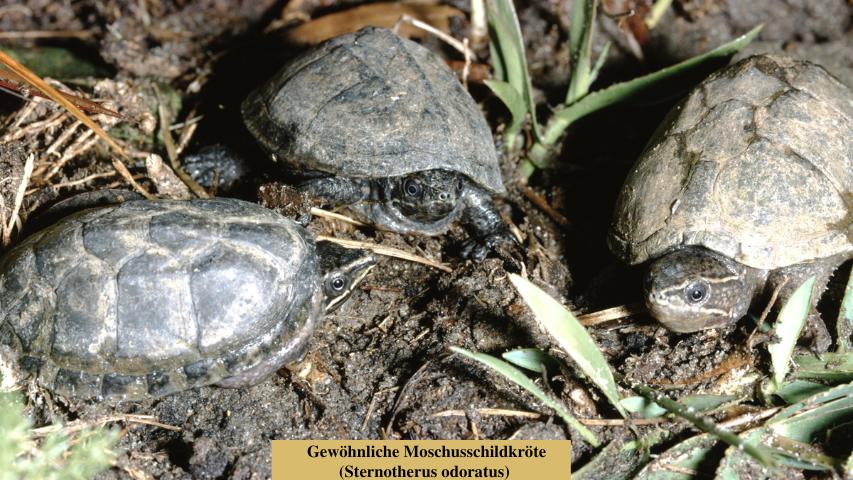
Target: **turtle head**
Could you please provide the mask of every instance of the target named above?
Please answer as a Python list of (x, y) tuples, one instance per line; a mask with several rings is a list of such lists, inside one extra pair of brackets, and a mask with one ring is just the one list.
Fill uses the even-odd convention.
[(322, 286), (325, 299), (325, 309), (327, 313), (334, 310), (348, 297), (376, 263), (375, 257), (371, 251), (367, 250), (345, 247), (329, 241), (318, 241), (317, 248), (320, 267), (323, 275), (322, 280)]
[(391, 185), (391, 198), (394, 204), (403, 215), (413, 220), (424, 222), (432, 222), (440, 220), (451, 214), (457, 206), (457, 202), (463, 188), (463, 180), (459, 174), (443, 170), (427, 170), (395, 178)]
[(651, 314), (669, 329), (679, 332), (690, 332), (727, 325), (745, 316), (757, 288), (747, 267), (729, 258), (701, 247), (685, 247), (668, 253), (650, 263), (644, 284), (645, 302)]

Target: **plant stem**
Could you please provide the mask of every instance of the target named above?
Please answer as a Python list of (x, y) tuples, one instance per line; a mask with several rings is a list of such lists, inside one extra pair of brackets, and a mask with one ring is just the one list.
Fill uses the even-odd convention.
[(630, 386), (646, 398), (672, 413), (688, 421), (701, 431), (711, 434), (726, 443), (744, 451), (766, 467), (776, 467), (776, 462), (768, 453), (767, 449), (759, 447), (728, 430), (717, 425), (708, 418), (695, 414), (688, 408), (664, 395), (659, 393), (650, 387), (640, 383), (635, 383)]

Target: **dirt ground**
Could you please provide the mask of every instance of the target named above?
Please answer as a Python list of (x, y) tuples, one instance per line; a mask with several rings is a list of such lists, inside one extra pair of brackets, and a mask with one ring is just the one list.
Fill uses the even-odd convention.
[[(57, 402), (52, 410), (37, 401), (31, 406), (39, 422), (46, 423), (51, 413), (65, 420), (98, 418), (115, 412), (149, 414), (181, 431), (130, 424), (120, 441), (119, 463), (100, 478), (268, 478), (271, 474), (269, 440), (318, 438), (493, 439), (571, 438), (572, 432), (535, 399), (493, 374), (447, 354), (449, 345), (497, 354), (516, 347), (553, 348), (509, 282), (506, 272), (516, 268), (495, 257), (481, 263), (461, 262), (456, 253), (465, 233), (459, 229), (437, 238), (403, 236), (316, 218), (310, 228), (317, 233), (380, 243), (450, 263), (454, 272), (384, 257), (349, 301), (328, 317), (314, 335), (305, 359), (252, 388), (234, 389), (207, 387), (141, 403), (101, 404)], [(240, 125), (239, 102), (300, 48), (282, 45), (280, 29), (264, 32), (272, 24), (281, 23), (282, 2), (194, 0), (166, 2), (0, 0), (0, 31), (57, 30), (90, 31), (85, 39), (2, 40), (17, 48), (49, 45), (70, 47), (110, 73), (114, 82), (101, 88), (120, 102), (122, 86), (181, 99), (171, 104), (174, 121), (203, 116), (182, 158), (213, 144), (224, 144), (251, 160), (249, 178), (227, 193), (254, 200), (257, 185), (284, 177), (268, 163)], [(533, 175), (527, 194), (507, 176), (508, 195), (499, 204), (524, 237), (525, 267), (532, 280), (579, 314), (639, 302), (641, 271), (623, 266), (608, 252), (605, 239), (614, 201), (625, 174), (674, 100), (662, 103), (624, 105), (586, 118), (569, 130), (557, 169)], [(852, 4), (844, 0), (677, 0), (652, 32), (602, 14), (594, 52), (608, 39), (615, 43), (598, 86), (639, 75), (712, 48), (762, 22), (766, 25), (758, 40), (738, 57), (757, 52), (783, 52), (821, 62), (849, 85), (853, 82)], [(748, 331), (742, 326), (693, 334), (673, 334), (640, 315), (589, 329), (614, 368), (628, 379), (642, 379), (680, 395), (686, 393), (738, 393), (749, 387), (736, 379), (760, 364), (739, 350)], [(571, 0), (517, 2), (538, 100), (555, 104), (564, 88), (569, 69), (566, 50)], [(566, 371), (546, 384), (581, 419), (617, 418), (617, 413), (588, 385)], [(160, 148), (154, 138), (158, 118), (142, 105), (120, 105), (123, 112), (135, 115), (142, 135), (125, 138), (142, 152)], [(65, 165), (57, 179), (66, 182), (111, 170), (94, 149)], [(27, 196), (32, 210), (79, 191), (117, 183), (114, 178), (59, 190), (40, 184)], [(493, 129), (498, 129), (507, 114), (482, 85), (473, 84), (470, 92), (483, 104)], [(294, 1), (300, 14), (312, 17), (350, 7), (353, 2)], [(9, 96), (0, 99), (3, 117), (13, 118), (24, 103)], [(627, 428), (590, 427), (605, 440), (629, 435)], [(637, 1), (610, 0), (602, 8), (611, 13), (624, 12)], [(568, 221), (561, 223), (529, 200), (531, 195), (543, 200)], [(540, 413), (539, 418), (493, 415), (486, 408)], [(590, 453), (581, 441), (573, 442), (576, 466), (589, 459)], [(30, 148), (44, 150), (54, 137), (34, 136)], [(453, 59), (459, 59), (433, 39), (425, 42)], [(467, 21), (451, 24), (457, 36), (467, 33)], [(515, 159), (503, 159), (504, 172), (515, 171)], [(467, 11), (467, 1), (454, 6)], [(145, 172), (139, 163), (131, 171)]]

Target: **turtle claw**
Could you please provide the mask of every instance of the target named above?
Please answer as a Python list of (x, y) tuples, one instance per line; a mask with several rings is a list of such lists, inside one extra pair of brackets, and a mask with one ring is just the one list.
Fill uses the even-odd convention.
[(494, 252), (501, 258), (519, 261), (523, 258), (520, 244), (515, 236), (507, 229), (501, 229), (484, 237), (466, 240), (463, 244), (461, 250), (462, 257), (468, 259), (478, 262), (483, 261), (490, 253)]

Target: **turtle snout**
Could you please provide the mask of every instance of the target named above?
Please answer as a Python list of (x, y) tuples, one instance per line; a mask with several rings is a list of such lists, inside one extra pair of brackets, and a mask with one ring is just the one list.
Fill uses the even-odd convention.
[(434, 219), (440, 219), (445, 217), (453, 210), (454, 206), (449, 194), (445, 192), (443, 192), (438, 195), (436, 200), (431, 202), (427, 206), (427, 211), (430, 217)]

